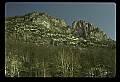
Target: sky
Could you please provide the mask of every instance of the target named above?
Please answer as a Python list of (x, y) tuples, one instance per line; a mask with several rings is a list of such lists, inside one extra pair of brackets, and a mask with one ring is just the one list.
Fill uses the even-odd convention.
[(78, 20), (86, 20), (84, 21), (89, 22), (98, 27), (107, 34), (107, 36), (114, 40), (116, 40), (116, 4), (114, 3), (103, 3), (87, 2), (81, 3), (83, 2), (7, 2), (5, 5), (5, 17), (14, 16), (18, 15), (17, 16), (26, 14), (32, 12), (44, 12), (49, 14), (55, 17), (56, 18), (64, 19), (66, 21), (67, 25), (72, 25), (73, 21)]

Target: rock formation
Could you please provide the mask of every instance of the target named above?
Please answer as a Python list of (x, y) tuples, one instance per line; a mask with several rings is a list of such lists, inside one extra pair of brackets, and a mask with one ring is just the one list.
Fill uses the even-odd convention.
[[(84, 39), (88, 39), (93, 38), (97, 39), (101, 41), (103, 40), (107, 40), (107, 35), (97, 27), (96, 26), (91, 24), (92, 23), (88, 23), (85, 21), (81, 20), (77, 20), (73, 22), (72, 25), (73, 30), (74, 28), (73, 33), (75, 34), (80, 36), (78, 37), (83, 37)], [(76, 33), (76, 31), (77, 31), (77, 32)]]

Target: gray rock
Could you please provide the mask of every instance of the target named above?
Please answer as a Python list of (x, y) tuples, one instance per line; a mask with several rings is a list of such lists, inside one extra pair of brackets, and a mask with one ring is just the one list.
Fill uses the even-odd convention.
[(86, 21), (80, 20), (75, 20), (72, 24), (73, 32), (72, 33), (77, 35), (75, 36), (83, 37), (85, 39), (89, 39), (90, 37), (94, 37), (100, 39), (102, 42), (103, 38), (105, 40), (107, 40), (107, 38), (106, 34), (102, 31), (96, 26), (91, 24), (91, 23), (88, 22), (88, 24)]

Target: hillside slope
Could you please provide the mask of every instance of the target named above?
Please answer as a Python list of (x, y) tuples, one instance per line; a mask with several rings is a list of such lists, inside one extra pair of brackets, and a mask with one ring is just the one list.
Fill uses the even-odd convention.
[(57, 19), (54, 17), (46, 13), (32, 12), (33, 13), (29, 13), (22, 16), (6, 17), (5, 20), (5, 69), (5, 73), (6, 77), (114, 77), (116, 73), (116, 60), (115, 56), (116, 52), (115, 53), (116, 47), (116, 42), (113, 40), (107, 37), (107, 35), (97, 27), (94, 25), (83, 20), (76, 20), (72, 23), (72, 27), (67, 25), (65, 20), (61, 19)]

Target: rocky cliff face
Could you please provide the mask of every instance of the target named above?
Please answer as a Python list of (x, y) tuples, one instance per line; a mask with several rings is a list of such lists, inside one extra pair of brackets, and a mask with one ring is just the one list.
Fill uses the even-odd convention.
[(5, 23), (5, 30), (6, 36), (17, 38), (15, 39), (18, 40), (24, 41), (28, 43), (32, 43), (43, 44), (49, 44), (59, 45), (57, 44), (71, 45), (75, 46), (77, 45), (81, 47), (85, 47), (90, 45), (94, 45), (98, 46), (102, 45), (103, 46), (108, 46), (108, 43), (110, 43), (110, 41), (113, 46), (115, 42), (112, 39), (108, 38), (106, 34), (97, 27), (94, 25), (92, 25), (92, 24), (82, 20), (77, 20), (72, 23), (72, 26), (67, 26), (65, 20), (61, 19), (57, 19), (50, 15), (46, 13), (32, 12), (34, 13), (29, 13), (23, 16), (7, 17), (6, 16)]
[(33, 16), (29, 16), (35, 18), (31, 21), (37, 25), (43, 24), (44, 25), (48, 28), (52, 27), (50, 26), (61, 27), (66, 27), (66, 22), (65, 21), (60, 19), (56, 19), (52, 16), (48, 14), (44, 13), (35, 13), (35, 12), (30, 14)]
[[(82, 20), (77, 20), (72, 23), (72, 27), (74, 30), (73, 29), (74, 34), (80, 36), (78, 37), (83, 37), (85, 39), (95, 38), (97, 40), (101, 40), (99, 41), (106, 40), (107, 40), (107, 35), (97, 27), (94, 25), (92, 25), (92, 24)], [(77, 31), (77, 32), (76, 33), (76, 31)]]

